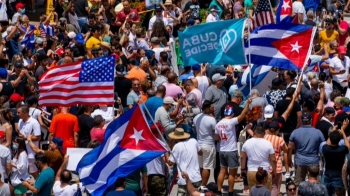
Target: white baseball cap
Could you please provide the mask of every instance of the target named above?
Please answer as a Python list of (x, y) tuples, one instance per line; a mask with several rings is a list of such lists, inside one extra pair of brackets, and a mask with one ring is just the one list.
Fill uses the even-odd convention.
[(271, 105), (267, 105), (264, 109), (264, 118), (272, 118), (274, 113), (274, 107)]
[(72, 32), (69, 32), (68, 35), (69, 38), (72, 39), (76, 37), (76, 33)]

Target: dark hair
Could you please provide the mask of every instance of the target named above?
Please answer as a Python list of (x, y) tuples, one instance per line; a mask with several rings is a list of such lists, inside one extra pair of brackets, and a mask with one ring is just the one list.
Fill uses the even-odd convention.
[(103, 121), (104, 123), (104, 120), (102, 116), (100, 115), (98, 115), (94, 117), (94, 125), (95, 127), (100, 126)]
[(3, 108), (5, 109), (0, 109), (0, 113), (4, 118), (6, 121), (9, 121), (13, 120), (14, 116), (14, 115), (10, 110), (9, 108)]
[(192, 80), (190, 79), (188, 79), (184, 81), (182, 85), (183, 85), (183, 87), (187, 86), (188, 85), (193, 86), (194, 84)]
[(212, 102), (207, 100), (205, 100), (202, 105), (202, 111), (203, 111), (210, 108), (212, 104)]
[(323, 81), (324, 82), (325, 81), (327, 76), (326, 77), (326, 73), (322, 72), (320, 73), (319, 74), (319, 80)]
[(168, 60), (168, 56), (167, 52), (163, 51), (161, 52), (160, 53), (159, 59), (161, 59), (161, 60), (166, 62)]
[(291, 87), (290, 87), (286, 89), (286, 97), (288, 97), (292, 98), (293, 95), (295, 91), (295, 88)]
[(296, 187), (295, 183), (294, 182), (291, 178), (287, 178), (286, 181), (286, 188), (288, 189), (289, 186), (292, 185)]
[(151, 67), (156, 66), (154, 65), (158, 65), (158, 60), (154, 58), (153, 58), (149, 60), (149, 63)]
[(123, 187), (124, 187), (125, 183), (125, 178), (123, 178), (121, 177), (117, 179), (115, 183), (116, 188)]
[(29, 84), (29, 83), (25, 85), (23, 89), (23, 95), (25, 99), (31, 96), (32, 95), (31, 88), (33, 86), (35, 90), (35, 86), (33, 84)]
[(38, 98), (35, 96), (30, 96), (27, 100), (27, 105), (30, 107), (34, 105), (34, 104), (38, 104)]
[(339, 142), (342, 138), (342, 136), (340, 132), (338, 131), (332, 131), (329, 133), (329, 137), (332, 145), (338, 145)]
[(263, 126), (259, 125), (258, 125), (255, 130), (254, 132), (257, 134), (262, 135), (260, 134), (264, 134), (265, 130), (265, 128)]
[(100, 31), (101, 29), (102, 28), (98, 25), (94, 25), (91, 29), (92, 34), (93, 33), (97, 31)]
[(297, 73), (295, 71), (291, 70), (286, 70), (286, 74), (292, 79), (290, 80), (294, 80), (297, 75)]
[(257, 182), (262, 183), (263, 181), (268, 175), (267, 171), (265, 170), (261, 167), (259, 167), (257, 172), (256, 174), (256, 178)]
[(334, 89), (332, 93), (330, 95), (330, 100), (333, 102), (336, 97), (341, 96), (341, 91), (337, 90), (339, 89)]
[(319, 165), (309, 165), (308, 168), (308, 172), (311, 177), (317, 178), (317, 177), (319, 174)]
[(72, 176), (70, 171), (66, 169), (65, 169), (61, 172), (60, 177), (61, 182), (65, 183), (70, 184), (72, 179)]
[(87, 146), (89, 148), (95, 148), (99, 146), (100, 146), (100, 142), (97, 140), (93, 140), (89, 142)]
[(15, 140), (15, 141), (18, 145), (18, 149), (17, 151), (16, 158), (18, 159), (19, 156), (24, 150), (27, 154), (27, 150), (26, 146), (25, 141), (23, 138), (17, 137)]
[(337, 187), (335, 191), (336, 195), (337, 196), (345, 196), (346, 195), (346, 191), (344, 187), (339, 187), (338, 189)]
[(88, 19), (95, 19), (97, 17), (93, 14), (89, 14), (91, 15), (88, 15)]
[(115, 47), (116, 50), (118, 50), (122, 51), (122, 45), (120, 44), (116, 44)]
[(46, 155), (44, 153), (40, 152), (36, 154), (35, 155), (35, 160), (38, 162), (42, 162), (40, 163), (47, 164), (48, 163), (48, 159)]

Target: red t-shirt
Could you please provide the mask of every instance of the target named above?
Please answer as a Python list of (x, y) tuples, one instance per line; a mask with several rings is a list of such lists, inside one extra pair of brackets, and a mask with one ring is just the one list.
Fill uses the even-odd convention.
[(90, 133), (91, 139), (92, 141), (97, 140), (101, 143), (99, 144), (102, 144), (104, 140), (105, 129), (97, 128), (93, 127), (95, 128), (92, 128)]
[(127, 13), (125, 13), (124, 9), (117, 14), (116, 22), (119, 22), (124, 23), (126, 19), (126, 16), (130, 14), (131, 15), (130, 20), (131, 21), (135, 21), (133, 22), (140, 21), (140, 17), (137, 11), (138, 10), (132, 9)]
[(341, 46), (345, 44), (346, 39), (349, 35), (348, 30), (349, 28), (349, 24), (345, 21), (341, 21), (339, 25), (340, 27), (346, 31), (347, 32), (343, 35), (339, 33), (339, 45)]

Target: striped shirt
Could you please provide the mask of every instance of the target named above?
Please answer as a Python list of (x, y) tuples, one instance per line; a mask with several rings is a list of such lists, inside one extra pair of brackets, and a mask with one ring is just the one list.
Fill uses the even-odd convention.
[[(274, 149), (275, 153), (276, 161), (277, 159), (276, 173), (282, 173), (283, 166), (282, 164), (282, 160), (281, 156), (282, 148), (285, 144), (285, 142), (283, 138), (275, 135), (271, 135), (267, 134), (263, 137), (267, 140), (270, 141)], [(272, 167), (270, 167), (270, 172), (272, 172)]]

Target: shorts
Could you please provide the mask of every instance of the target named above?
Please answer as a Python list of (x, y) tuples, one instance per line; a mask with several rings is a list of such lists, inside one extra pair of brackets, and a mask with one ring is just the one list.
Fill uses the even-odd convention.
[(20, 184), (14, 187), (14, 193), (15, 195), (26, 194), (27, 192), (27, 188), (25, 187), (21, 184)]
[(305, 180), (307, 174), (308, 168), (308, 166), (297, 166), (296, 164), (295, 169), (296, 167), (295, 171), (296, 169), (295, 174), (295, 181), (294, 181), (297, 187), (298, 186), (299, 186), (300, 183)]
[(201, 145), (200, 146), (200, 147), (203, 153), (202, 156), (198, 156), (199, 167), (205, 169), (214, 169), (215, 167), (216, 151), (215, 146)]
[[(177, 196), (184, 196), (191, 195), (188, 193), (187, 186), (185, 185), (178, 185), (178, 189)], [(197, 189), (200, 187), (202, 182), (200, 181), (192, 183), (193, 186)]]
[(29, 172), (30, 173), (32, 174), (33, 173), (37, 172), (38, 170), (37, 166), (35, 164), (35, 158), (28, 158)]
[[(256, 175), (257, 172), (253, 171), (249, 171), (248, 170), (247, 175), (249, 190), (251, 190), (253, 186), (255, 186), (257, 184)], [(264, 184), (263, 185), (267, 187), (271, 192), (272, 188), (272, 176), (270, 172), (268, 172), (268, 179), (266, 183)]]
[(152, 195), (165, 196), (166, 194), (166, 183), (165, 176), (161, 175), (155, 175), (151, 174), (153, 175), (148, 175), (148, 191), (147, 195)]
[(235, 169), (239, 167), (240, 165), (238, 151), (224, 151), (219, 153), (220, 159), (220, 166), (223, 167), (227, 167), (231, 169)]

